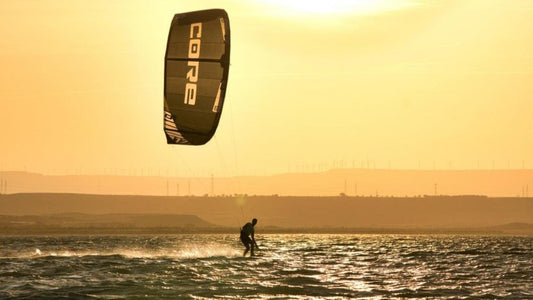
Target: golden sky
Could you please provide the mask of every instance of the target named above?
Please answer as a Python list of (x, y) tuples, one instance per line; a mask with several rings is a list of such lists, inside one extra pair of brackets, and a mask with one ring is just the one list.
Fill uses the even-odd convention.
[[(22, 170), (52, 174), (158, 174), (170, 176), (268, 174), (299, 170), (320, 170), (343, 164), (347, 167), (374, 166), (378, 168), (533, 168), (533, 4), (531, 0), (423, 1), (394, 0), (326, 1), (235, 0), (227, 1), (119, 1), (20, 0), (0, 2), (0, 170)], [(163, 63), (169, 27), (174, 13), (224, 7), (230, 18), (232, 45), (230, 75), (223, 114), (215, 137), (206, 146), (167, 146), (163, 130)]]

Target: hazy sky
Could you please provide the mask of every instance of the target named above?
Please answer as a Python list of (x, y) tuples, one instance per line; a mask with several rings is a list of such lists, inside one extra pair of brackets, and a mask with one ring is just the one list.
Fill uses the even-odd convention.
[[(408, 168), (532, 168), (533, 162), (533, 0), (428, 1), (386, 0), (320, 1), (242, 0), (220, 1), (84, 1), (56, 0), (38, 1), (18, 0), (0, 2), (0, 170), (22, 170), (53, 174), (79, 173), (106, 174), (216, 175), (269, 174), (298, 170), (315, 170), (329, 168), (344, 160), (345, 166), (366, 166)], [(232, 36), (231, 67), (224, 111), (215, 137), (206, 146), (167, 146), (163, 129), (163, 77), (164, 57), (169, 27), (174, 13), (222, 7), (229, 13)]]

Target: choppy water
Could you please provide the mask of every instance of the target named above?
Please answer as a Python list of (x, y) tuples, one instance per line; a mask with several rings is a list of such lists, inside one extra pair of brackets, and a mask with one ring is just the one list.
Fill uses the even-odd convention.
[(262, 249), (256, 258), (241, 258), (242, 250), (236, 235), (97, 236), (13, 237), (0, 237), (0, 299), (104, 299), (255, 298), (329, 298), (333, 299), (352, 298), (504, 298), (533, 299), (533, 237), (376, 235), (262, 235), (257, 238)]

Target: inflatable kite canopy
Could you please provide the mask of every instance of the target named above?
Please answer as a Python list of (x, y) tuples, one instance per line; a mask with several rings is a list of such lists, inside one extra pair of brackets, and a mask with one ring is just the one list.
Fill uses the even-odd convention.
[(164, 93), (164, 130), (168, 144), (203, 145), (211, 139), (217, 128), (223, 107), (228, 77), (230, 59), (230, 33), (229, 20), (226, 12), (222, 8), (176, 14), (173, 18), (170, 29), (165, 58)]

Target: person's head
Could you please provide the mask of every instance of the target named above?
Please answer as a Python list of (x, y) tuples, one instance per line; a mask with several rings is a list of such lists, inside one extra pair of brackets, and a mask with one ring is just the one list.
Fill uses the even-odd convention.
[(252, 225), (256, 226), (255, 225), (257, 224), (257, 220), (255, 217), (252, 221)]

